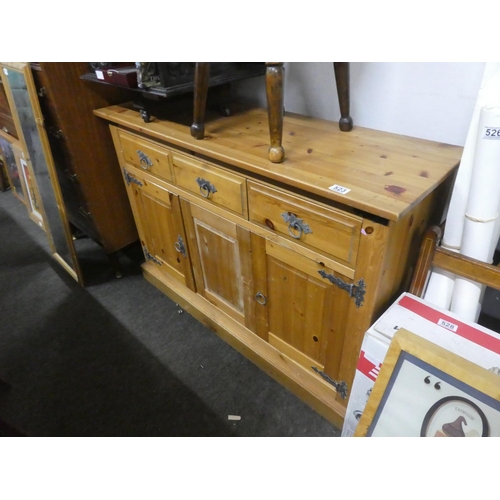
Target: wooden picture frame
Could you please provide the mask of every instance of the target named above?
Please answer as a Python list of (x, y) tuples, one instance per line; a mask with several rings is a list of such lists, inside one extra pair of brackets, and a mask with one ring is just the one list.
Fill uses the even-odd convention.
[(423, 338), (401, 328), (394, 336), (354, 436), (361, 437), (479, 437), (500, 436), (500, 376), (493, 373)]
[(48, 138), (44, 125), (44, 120), (29, 63), (23, 62), (0, 62), (0, 73), (20, 142), (22, 154), (19, 160), (20, 173), (26, 186), (26, 204), (30, 218), (39, 224), (45, 230), (53, 258), (63, 267), (68, 274), (83, 286), (83, 277), (77, 257), (70, 226), (66, 211)]

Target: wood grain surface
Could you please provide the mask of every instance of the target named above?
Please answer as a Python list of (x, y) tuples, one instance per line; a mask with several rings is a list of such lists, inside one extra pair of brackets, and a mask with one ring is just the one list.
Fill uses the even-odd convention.
[[(138, 112), (123, 104), (95, 110), (97, 116), (168, 143), (220, 161), (229, 163), (246, 171), (262, 175), (285, 184), (384, 218), (395, 221), (399, 219), (454, 172), (459, 163), (464, 148), (355, 126), (349, 134), (342, 133), (335, 122), (287, 113), (284, 119), (283, 144), (287, 151), (287, 157), (283, 163), (277, 164), (270, 162), (267, 155), (269, 143), (267, 110), (260, 108), (254, 108), (237, 112), (231, 117), (218, 117), (205, 121), (205, 140), (196, 140), (191, 136), (189, 126), (172, 116), (171, 120), (155, 120), (146, 124)], [(335, 184), (351, 190), (344, 195), (330, 189)]]

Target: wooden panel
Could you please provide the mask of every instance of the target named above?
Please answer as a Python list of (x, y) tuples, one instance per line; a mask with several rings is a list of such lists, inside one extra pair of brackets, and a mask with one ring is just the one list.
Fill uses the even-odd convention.
[[(208, 116), (205, 125), (206, 136), (204, 140), (196, 140), (191, 136), (189, 126), (173, 116), (169, 120), (160, 120), (145, 124), (138, 112), (124, 106), (113, 106), (95, 111), (96, 115), (134, 130), (140, 131), (158, 139), (245, 170), (322, 197), (387, 219), (396, 221), (418, 203), (444, 180), (455, 172), (464, 148), (355, 126), (350, 133), (341, 132), (336, 122), (307, 117), (287, 112), (284, 118), (283, 133), (283, 145), (286, 151), (286, 160), (280, 164), (272, 164), (268, 158), (269, 139), (267, 109), (234, 109), (231, 117)], [(347, 193), (330, 189), (334, 184), (350, 189)]]
[(108, 125), (93, 115), (93, 110), (100, 107), (127, 101), (132, 93), (112, 87), (86, 82), (79, 78), (88, 71), (88, 62), (41, 62), (38, 66), (44, 74), (46, 87), (46, 97), (51, 100), (57, 108), (58, 123), (62, 132), (68, 150), (71, 154), (73, 173), (77, 174), (79, 185), (87, 202), (87, 208), (91, 214), (99, 236), (99, 242), (107, 253), (113, 253), (137, 240), (137, 232), (115, 152)]
[[(191, 264), (184, 229), (181, 222), (180, 205), (178, 197), (159, 186), (136, 175), (127, 174), (136, 182), (130, 182), (128, 190), (135, 217), (138, 223), (138, 228), (146, 259), (151, 260), (157, 265), (162, 273), (166, 273), (185, 285), (194, 290), (194, 280), (192, 276)], [(179, 251), (181, 241), (184, 245), (185, 254)]]
[[(355, 265), (358, 249), (362, 219), (303, 199), (293, 195), (252, 181), (248, 181), (248, 191), (249, 217), (250, 221), (263, 225), (294, 241), (299, 241), (310, 248), (324, 252), (347, 263), (351, 266)], [(289, 228), (289, 224), (282, 216), (292, 214), (306, 223), (312, 233), (300, 232), (293, 228)], [(294, 239), (289, 232), (299, 237)]]
[[(123, 157), (126, 163), (135, 167), (146, 170), (150, 173), (168, 181), (172, 180), (170, 153), (168, 149), (162, 147), (150, 141), (145, 140), (129, 133), (119, 130), (118, 136)], [(143, 159), (141, 163), (141, 154), (146, 155), (147, 159)]]
[[(173, 154), (173, 163), (175, 179), (176, 184), (181, 187), (216, 205), (226, 208), (242, 216), (247, 217), (246, 187), (246, 180), (241, 176), (227, 172), (223, 170), (200, 161), (180, 154)], [(197, 181), (198, 177), (207, 181), (217, 190), (204, 197)], [(203, 194), (207, 195), (206, 190)]]
[[(362, 279), (365, 284), (365, 291), (362, 304), (358, 307), (354, 301), (350, 299), (347, 309), (347, 328), (348, 342), (345, 342), (342, 353), (342, 360), (339, 369), (339, 380), (346, 383), (348, 390), (347, 398), (349, 397), (355, 372), (362, 341), (367, 330), (376, 318), (377, 314), (381, 313), (380, 305), (385, 299), (383, 284), (385, 280), (383, 266), (383, 260), (391, 243), (388, 238), (388, 230), (387, 226), (364, 220), (363, 227), (365, 233), (360, 241), (360, 255), (355, 272), (354, 283), (358, 283)], [(345, 405), (348, 401), (337, 394), (337, 401)], [(398, 283), (389, 283), (392, 288), (397, 287)]]
[(420, 250), (416, 268), (410, 288), (409, 292), (420, 297), (423, 297), (429, 274), (433, 267), (455, 274), (459, 276), (482, 284), (500, 291), (500, 267), (471, 258), (438, 246), (441, 240), (442, 234), (441, 228), (437, 226), (432, 226), (426, 232)]
[(58, 109), (54, 94), (50, 90), (50, 83), (47, 78), (47, 73), (41, 70), (40, 66), (36, 64), (31, 65), (33, 78), (37, 91), (39, 104), (44, 118), (44, 124), (52, 155), (56, 172), (69, 221), (84, 234), (98, 242), (102, 240), (94, 221), (100, 215), (92, 208), (92, 204), (86, 197), (78, 176), (76, 163), (58, 113)]
[[(269, 312), (269, 339), (277, 338), (292, 347), (285, 353), (311, 370), (312, 366), (324, 372), (335, 379), (338, 375), (346, 327), (345, 322), (350, 298), (348, 292), (337, 287), (327, 280), (322, 278), (318, 271), (322, 270), (333, 275), (333, 271), (323, 267), (288, 250), (267, 242), (268, 301), (267, 305)], [(337, 276), (346, 283), (351, 283), (345, 277)], [(294, 355), (295, 350), (299, 355)], [(314, 364), (309, 364), (312, 359)]]
[[(267, 298), (268, 293), (267, 286), (267, 266), (266, 243), (266, 239), (252, 232), (251, 237), (252, 267), (253, 279), (254, 287), (253, 291), (254, 295), (258, 294)], [(269, 331), (268, 324), (268, 313), (266, 305), (254, 300), (251, 309), (248, 310), (248, 314), (253, 320), (255, 333), (264, 340), (268, 341), (268, 335)]]
[(184, 220), (191, 250), (196, 286), (199, 293), (222, 310), (241, 323), (246, 324), (245, 309), (250, 301), (251, 263), (251, 251), (249, 241), (249, 232), (233, 223), (201, 208), (181, 200)]

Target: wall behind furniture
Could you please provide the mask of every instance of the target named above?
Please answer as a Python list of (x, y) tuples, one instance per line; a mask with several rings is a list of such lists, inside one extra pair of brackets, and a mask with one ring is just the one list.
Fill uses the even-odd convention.
[[(351, 98), (351, 113), (354, 125), (462, 146), (464, 145), (486, 63), (476, 62), (381, 62), (352, 62), (350, 68)], [(285, 110), (338, 122), (340, 115), (332, 62), (290, 62), (285, 64)], [(262, 106), (266, 106), (265, 83), (261, 78), (243, 82), (234, 86), (234, 96), (255, 101)]]

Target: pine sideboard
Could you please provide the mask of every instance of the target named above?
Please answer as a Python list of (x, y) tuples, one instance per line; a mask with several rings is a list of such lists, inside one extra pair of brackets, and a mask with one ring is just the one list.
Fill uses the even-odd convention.
[(284, 120), (283, 141), (287, 156), (281, 165), (268, 161), (269, 140), (266, 109), (255, 108), (237, 111), (232, 116), (206, 119), (204, 140), (195, 140), (190, 133), (190, 117), (174, 116), (145, 123), (133, 106), (121, 105), (97, 109), (93, 113), (108, 122), (144, 252), (143, 274), (147, 280), (335, 425), (341, 427), (363, 336), (374, 320), (409, 286), (423, 233), (430, 224), (440, 224), (462, 152), (460, 147), (358, 127), (347, 133), (339, 132), (338, 123), (287, 113)]

